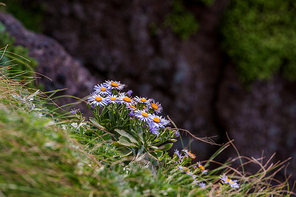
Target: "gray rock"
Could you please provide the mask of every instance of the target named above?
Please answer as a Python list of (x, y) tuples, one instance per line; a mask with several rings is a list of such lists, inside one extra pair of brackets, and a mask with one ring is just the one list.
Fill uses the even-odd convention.
[[(228, 64), (225, 69), (224, 77), (219, 88), (219, 98), (217, 105), (219, 119), (224, 128), (229, 134), (231, 139), (235, 140), (234, 142), (241, 155), (244, 155), (258, 159), (262, 157), (263, 150), (265, 158), (263, 164), (276, 152), (275, 158), (271, 160), (270, 164), (279, 161), (284, 161), (294, 154), (296, 149), (296, 115), (295, 111), (296, 99), (295, 88), (296, 90), (296, 82), (292, 83), (284, 79), (279, 76), (275, 76), (273, 80), (267, 81), (256, 82), (252, 84), (249, 91), (239, 83), (237, 74), (232, 64)], [(296, 168), (296, 159), (294, 156), (289, 163), (291, 163), (287, 169), (287, 173), (295, 172)], [(252, 166), (246, 166), (247, 170), (254, 173), (259, 169)], [(237, 156), (234, 150), (233, 152), (228, 152), (228, 156), (233, 158)], [(282, 181), (284, 178), (284, 170), (280, 171)], [(295, 180), (295, 175), (293, 175), (291, 180)]]
[[(29, 56), (35, 58), (38, 62), (38, 66), (36, 69), (37, 82), (44, 84), (45, 90), (43, 91), (48, 91), (60, 89), (66, 89), (56, 95), (70, 95), (82, 98), (88, 95), (92, 92), (93, 86), (99, 80), (94, 77), (90, 73), (80, 62), (69, 55), (59, 43), (50, 37), (32, 32), (24, 28), (22, 24), (11, 15), (2, 13), (0, 11), (0, 21), (5, 25), (7, 30), (11, 36), (15, 37), (15, 45), (21, 45), (29, 49)], [(57, 101), (60, 106), (75, 101), (69, 97), (65, 97)], [(81, 105), (81, 107), (86, 108), (86, 105)]]

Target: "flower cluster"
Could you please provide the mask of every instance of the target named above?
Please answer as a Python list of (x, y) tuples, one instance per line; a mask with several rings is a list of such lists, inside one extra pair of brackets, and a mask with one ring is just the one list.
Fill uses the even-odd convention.
[[(196, 173), (201, 172), (201, 174), (207, 174), (207, 171), (209, 171), (205, 169), (203, 165), (201, 165), (201, 162), (197, 162), (195, 166), (194, 164), (191, 168), (189, 167), (185, 167), (181, 165), (183, 164), (184, 166), (184, 162), (183, 159), (186, 158), (194, 159), (196, 158), (195, 154), (191, 153), (191, 151), (186, 150), (188, 149), (182, 149), (184, 150), (180, 151), (184, 153), (184, 155), (180, 154), (179, 150), (175, 149), (174, 153), (177, 157), (178, 158), (178, 162), (175, 162), (179, 164), (178, 166), (178, 170), (179, 169), (186, 173), (186, 174), (191, 176), (196, 184), (196, 186), (198, 182), (197, 177), (195, 174)], [(200, 187), (204, 187), (207, 185), (203, 182), (200, 182), (199, 185)], [(195, 169), (199, 168), (198, 169), (198, 170)], [(186, 161), (185, 162), (186, 164)]]
[[(185, 153), (181, 155), (180, 151), (176, 149), (174, 152), (175, 156), (176, 154), (177, 162), (175, 159), (175, 163), (178, 163), (177, 168), (188, 175), (189, 175), (193, 178), (195, 185), (199, 185), (201, 187), (206, 187), (206, 183), (202, 182), (196, 178), (200, 177), (201, 176), (197, 176), (197, 172), (200, 175), (206, 175), (208, 171), (201, 163), (200, 161), (195, 164), (196, 165), (191, 165), (188, 167), (184, 167), (184, 165), (188, 164), (191, 159), (195, 159), (196, 157), (195, 155), (186, 149), (183, 149), (181, 152)], [(235, 188), (239, 188), (239, 183), (238, 185), (237, 180), (232, 180), (229, 178), (224, 174), (220, 176), (220, 178), (224, 183), (228, 184), (232, 187)]]
[[(179, 136), (179, 131), (166, 127), (171, 122), (158, 114), (163, 110), (161, 104), (150, 98), (137, 96), (132, 97), (132, 91), (122, 92), (125, 85), (118, 81), (109, 81), (96, 85), (93, 92), (88, 99), (88, 104), (94, 115), (94, 119), (90, 119), (92, 123), (105, 131), (112, 134), (111, 138), (116, 141), (115, 146), (124, 146), (127, 150), (126, 155), (138, 152), (150, 154), (151, 158), (156, 158), (159, 162), (163, 157), (163, 152), (168, 150), (172, 147), (173, 143), (166, 143), (169, 142), (175, 142), (175, 138)], [(193, 179), (192, 186), (197, 186), (205, 188), (209, 185), (207, 177), (208, 170), (204, 167), (200, 161), (194, 164), (191, 164), (192, 159), (196, 159), (196, 155), (186, 149), (174, 151), (174, 158), (171, 160), (177, 172), (180, 171), (188, 178)], [(220, 178), (220, 179), (234, 188), (239, 188), (239, 185), (236, 180), (231, 180), (224, 173)], [(72, 125), (73, 128), (78, 129), (83, 125), (77, 123)], [(70, 112), (73, 114), (80, 114), (79, 110), (74, 109)]]
[(170, 123), (170, 121), (158, 115), (162, 111), (162, 107), (160, 103), (155, 101), (155, 100), (150, 98), (142, 97), (137, 96), (133, 98), (131, 97), (132, 91), (130, 90), (127, 92), (120, 92), (126, 86), (119, 81), (108, 80), (101, 84), (99, 84), (94, 87), (94, 91), (88, 99), (88, 102), (93, 110), (98, 107), (105, 107), (111, 104), (125, 105), (129, 112), (129, 116), (134, 117), (143, 122), (148, 127), (150, 132), (158, 136), (161, 128), (165, 128), (166, 125)]

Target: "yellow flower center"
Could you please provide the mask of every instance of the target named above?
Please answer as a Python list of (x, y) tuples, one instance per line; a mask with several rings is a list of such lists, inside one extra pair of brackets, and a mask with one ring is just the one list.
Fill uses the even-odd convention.
[(226, 182), (229, 182), (231, 180), (228, 178), (226, 178)]
[(142, 112), (142, 116), (147, 117), (148, 115), (148, 113), (144, 112)]
[(123, 99), (125, 102), (129, 102), (130, 104), (131, 100), (129, 97), (124, 97)]
[(116, 97), (111, 97), (110, 99), (111, 101), (115, 101), (116, 99)]
[(97, 97), (96, 95), (95, 100), (99, 102), (102, 101), (102, 97), (98, 96)]
[(152, 102), (151, 107), (156, 110), (158, 109), (158, 106), (154, 103), (153, 104)]
[(118, 87), (118, 83), (114, 82), (111, 82), (111, 86), (114, 87)]
[(234, 182), (232, 181), (228, 182), (231, 184), (234, 184)]
[(144, 102), (148, 101), (144, 98), (141, 98), (140, 101)]
[(136, 107), (132, 105), (130, 105), (131, 108), (136, 109)]
[(204, 171), (206, 169), (201, 165), (199, 166), (202, 171)]
[(103, 87), (99, 90), (104, 91), (108, 90), (107, 89)]
[(191, 171), (187, 170), (186, 172), (189, 173)]
[(159, 118), (155, 117), (153, 119), (154, 122), (159, 123), (160, 123), (161, 120)]
[(191, 158), (195, 159), (196, 157), (194, 154), (189, 151), (188, 154)]

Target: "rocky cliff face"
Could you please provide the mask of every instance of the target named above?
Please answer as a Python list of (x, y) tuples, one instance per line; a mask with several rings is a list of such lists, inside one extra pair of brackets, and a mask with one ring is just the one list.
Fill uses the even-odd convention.
[[(216, 105), (219, 122), (224, 130), (229, 133), (231, 138), (235, 140), (235, 143), (241, 155), (253, 156), (255, 158), (262, 158), (262, 151), (264, 151), (265, 158), (263, 163), (265, 163), (273, 153), (277, 153), (272, 161), (273, 163), (280, 160), (282, 161), (292, 156), (290, 167), (287, 168), (287, 174), (295, 174), (296, 158), (296, 131), (296, 91), (295, 93), (296, 82), (292, 83), (278, 76), (274, 76), (273, 80), (253, 83), (249, 90), (242, 86), (239, 82), (233, 65), (229, 63), (225, 67), (222, 81), (219, 88), (218, 99)], [(295, 180), (295, 175), (291, 178)], [(236, 155), (231, 154), (233, 158)]]
[[(32, 45), (18, 40), (17, 34), (22, 37), (22, 32), (16, 33), (14, 29), (9, 30), (16, 35), (18, 43), (30, 48), (32, 56), (35, 56), (40, 63), (39, 71), (44, 74), (54, 79), (53, 86), (59, 86), (61, 79), (66, 79), (62, 87), (69, 87), (68, 93), (83, 97), (89, 94), (93, 85), (108, 79), (119, 80), (126, 84), (137, 95), (151, 97), (162, 103), (165, 114), (170, 116), (180, 128), (188, 129), (198, 137), (217, 136), (214, 140), (219, 143), (225, 143), (227, 139), (225, 133), (227, 132), (242, 155), (259, 158), (263, 149), (268, 159), (274, 151), (278, 153), (273, 161), (284, 160), (290, 156), (295, 156), (291, 161), (293, 165), (288, 168), (288, 173), (294, 172), (296, 164), (295, 146), (296, 116), (296, 104), (295, 83), (290, 83), (277, 76), (272, 81), (253, 83), (249, 91), (240, 84), (234, 66), (224, 53), (219, 49), (219, 41), (217, 35), (219, 21), (229, 0), (216, 1), (210, 8), (190, 0), (184, 2), (199, 21), (200, 28), (198, 32), (185, 41), (180, 40), (170, 29), (163, 26), (163, 22), (170, 9), (171, 0), (121, 1), (116, 0), (102, 1), (98, 0), (74, 1), (63, 1), (53, 0), (49, 2), (41, 1), (45, 6), (44, 33), (56, 39), (74, 57), (80, 61), (72, 60), (62, 48), (58, 48), (64, 55), (59, 56), (60, 52), (55, 49), (53, 45), (41, 45), (43, 50), (38, 49), (38, 44)], [(194, 140), (192, 147), (199, 160), (207, 159), (218, 148)], [(235, 150), (226, 150), (220, 159), (225, 160), (230, 156), (235, 157)], [(74, 71), (69, 75), (65, 74), (69, 67)], [(81, 70), (72, 69), (74, 65)], [(50, 39), (43, 36), (39, 43), (44, 39)], [(31, 39), (32, 44), (38, 42)], [(47, 70), (57, 71), (51, 73)], [(68, 62), (68, 67), (63, 62)], [(153, 29), (154, 24), (157, 28)], [(53, 54), (57, 55), (56, 59)]]

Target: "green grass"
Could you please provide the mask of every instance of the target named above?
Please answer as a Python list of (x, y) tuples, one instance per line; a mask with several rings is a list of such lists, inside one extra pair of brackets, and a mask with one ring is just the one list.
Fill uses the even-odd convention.
[[(9, 35), (4, 24), (0, 22), (0, 46), (4, 46), (5, 47), (0, 47), (0, 54), (1, 52), (0, 61), (0, 66), (2, 67), (9, 66), (13, 64), (13, 68), (9, 69), (7, 69), (7, 74), (11, 74), (16, 79), (20, 81), (24, 80), (28, 81), (28, 79), (31, 79), (35, 77), (34, 71), (38, 64), (38, 62), (33, 58), (29, 57), (29, 49), (19, 45), (15, 45), (15, 38)], [(31, 80), (25, 85), (30, 88), (35, 87), (37, 86), (35, 85), (33, 80)], [(39, 88), (41, 88), (41, 85), (39, 85)]]

